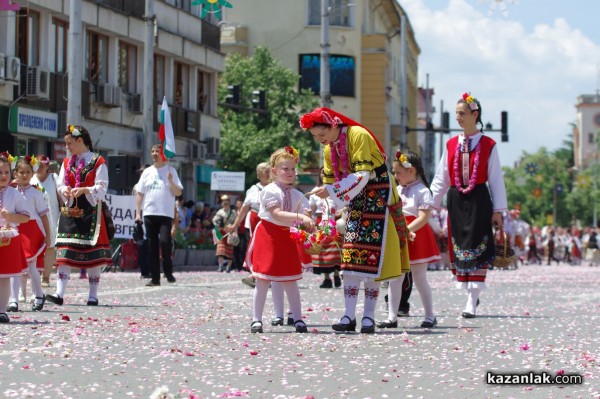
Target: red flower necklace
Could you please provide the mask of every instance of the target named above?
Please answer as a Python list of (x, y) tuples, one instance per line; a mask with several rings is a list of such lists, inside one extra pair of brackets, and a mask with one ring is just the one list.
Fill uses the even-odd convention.
[[(330, 145), (330, 157), (336, 181), (339, 181), (348, 176), (350, 167), (346, 143), (347, 133), (347, 128), (345, 125), (340, 131), (339, 141), (337, 145)], [(340, 173), (340, 159), (343, 170)]]
[[(454, 178), (455, 186), (459, 192), (465, 194), (471, 192), (474, 188), (476, 184), (478, 168), (479, 164), (480, 156), (480, 143), (479, 141), (475, 148), (475, 154), (473, 171), (471, 175), (469, 181), (469, 185), (463, 190), (459, 175), (459, 158), (461, 158), (460, 145), (457, 145), (455, 154), (453, 167), (454, 171)], [(468, 137), (465, 137), (465, 141), (462, 144), (466, 146), (468, 141)], [(470, 151), (468, 148), (466, 152)]]
[[(81, 172), (85, 165), (85, 161), (83, 157), (79, 160), (76, 170), (75, 177), (75, 183), (74, 188), (80, 187), (81, 185)], [(68, 166), (69, 172), (75, 165), (76, 159), (76, 155), (72, 155)], [(64, 181), (67, 186), (71, 185), (70, 184), (69, 179), (68, 172), (66, 172), (64, 177)]]

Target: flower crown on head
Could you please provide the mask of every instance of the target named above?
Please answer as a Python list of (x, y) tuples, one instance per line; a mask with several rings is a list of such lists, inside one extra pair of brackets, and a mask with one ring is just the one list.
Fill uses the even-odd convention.
[(471, 111), (478, 110), (479, 108), (478, 104), (478, 100), (469, 93), (464, 92), (462, 96), (462, 99), (466, 102), (469, 107)]
[(5, 151), (0, 154), (0, 155), (4, 156), (8, 161), (10, 165), (11, 170), (15, 168), (18, 157), (14, 157), (7, 151)]
[(75, 137), (77, 137), (81, 136), (81, 132), (77, 129), (75, 125), (68, 125), (68, 130), (71, 135)]
[(396, 158), (404, 168), (408, 168), (412, 167), (412, 165), (408, 160), (407, 156), (404, 154), (399, 150), (396, 153)]
[(38, 172), (36, 171), (38, 170), (40, 165), (40, 161), (33, 155), (28, 155), (23, 157), (27, 163), (31, 166), (34, 172)]
[(294, 158), (296, 163), (299, 163), (299, 154), (298, 150), (293, 147), (289, 146), (287, 146), (283, 149), (288, 153), (291, 154)]

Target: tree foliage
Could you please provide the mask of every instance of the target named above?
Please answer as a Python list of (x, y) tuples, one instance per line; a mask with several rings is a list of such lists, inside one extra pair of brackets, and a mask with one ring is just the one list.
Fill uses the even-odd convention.
[(219, 89), (219, 104), (225, 103), (229, 85), (241, 85), (240, 105), (248, 109), (252, 108), (252, 92), (256, 90), (266, 90), (268, 115), (264, 115), (248, 110), (237, 111), (231, 108), (221, 105), (218, 110), (221, 121), (221, 141), (220, 145), (221, 159), (217, 166), (230, 171), (245, 171), (247, 184), (257, 180), (254, 171), (258, 163), (268, 161), (269, 157), (276, 149), (290, 145), (298, 149), (301, 156), (301, 165), (306, 167), (318, 165), (317, 143), (311, 136), (300, 129), (298, 121), (301, 114), (309, 111), (318, 105), (318, 100), (308, 91), (297, 92), (299, 75), (281, 65), (272, 57), (268, 48), (258, 47), (251, 58), (235, 54), (228, 55), (225, 71), (221, 77)]

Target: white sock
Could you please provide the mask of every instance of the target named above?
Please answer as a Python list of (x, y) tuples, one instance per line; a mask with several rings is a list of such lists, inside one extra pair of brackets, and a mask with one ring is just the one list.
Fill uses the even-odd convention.
[(11, 277), (10, 280), (10, 297), (9, 302), (13, 302), (18, 303), (18, 299), (21, 286), (21, 276), (17, 276), (15, 277)]
[(283, 287), (287, 296), (290, 307), (293, 317), (294, 321), (302, 321), (301, 299), (298, 285), (296, 281), (280, 283)]
[(468, 297), (466, 306), (463, 312), (467, 312), (475, 315), (476, 311), (477, 301), (481, 292), (481, 289), (476, 287), (469, 287), (468, 290)]
[(62, 265), (58, 266), (57, 277), (57, 284), (56, 295), (61, 298), (64, 298), (64, 294), (70, 278), (71, 267)]
[(101, 271), (101, 266), (91, 268), (87, 269), (87, 272), (89, 284), (89, 298), (98, 299), (97, 292), (99, 284)]
[[(374, 281), (365, 281), (364, 284), (365, 293), (363, 317), (368, 317), (374, 320), (375, 318), (375, 311), (380, 288), (381, 283)], [(375, 323), (369, 320), (365, 320), (361, 324), (364, 326), (370, 326)]]
[(271, 291), (273, 303), (274, 308), (275, 316), (283, 319), (284, 309), (284, 288), (283, 283), (279, 282), (271, 282)]
[(31, 282), (32, 290), (36, 298), (35, 303), (40, 305), (43, 301), (43, 299), (37, 299), (38, 298), (43, 298), (44, 294), (43, 289), (41, 285), (41, 278), (39, 273), (36, 267), (36, 260), (28, 263), (28, 269)]
[(253, 295), (253, 321), (262, 321), (263, 313), (270, 282), (266, 280), (258, 279), (258, 277), (255, 281), (255, 287)]
[(405, 276), (403, 273), (399, 278), (389, 281), (388, 290), (388, 320), (393, 322), (397, 320), (397, 314), (402, 295), (402, 288)]
[[(345, 311), (343, 316), (348, 316), (351, 320), (355, 320), (356, 316), (356, 307), (358, 299), (358, 294), (360, 286), (360, 280), (354, 277), (349, 276), (345, 275), (343, 281), (345, 304)], [(340, 320), (340, 324), (350, 324), (346, 317)]]
[(25, 273), (21, 275), (20, 282), (21, 294), (22, 292), (23, 296), (27, 301), (27, 281), (28, 277), (27, 272), (23, 272)]
[(432, 292), (426, 276), (427, 270), (427, 264), (419, 264), (411, 266), (413, 277), (413, 281), (419, 293), (424, 309), (425, 315), (425, 319), (430, 319), (432, 322), (434, 318)]

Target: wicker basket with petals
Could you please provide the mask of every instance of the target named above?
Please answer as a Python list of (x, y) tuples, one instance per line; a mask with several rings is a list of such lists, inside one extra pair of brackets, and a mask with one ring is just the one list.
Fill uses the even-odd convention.
[(515, 252), (508, 243), (508, 238), (506, 234), (503, 230), (500, 230), (502, 237), (502, 243), (495, 245), (495, 253), (496, 255), (493, 261), (491, 262), (494, 267), (499, 268), (506, 268), (513, 264), (515, 257)]
[(84, 210), (78, 207), (77, 204), (77, 198), (75, 198), (75, 203), (73, 207), (64, 206), (60, 208), (61, 214), (67, 217), (76, 218), (81, 218), (84, 214)]
[[(293, 239), (300, 242), (306, 252), (312, 255), (319, 255), (323, 250), (324, 245), (330, 244), (332, 242), (337, 243), (337, 239), (339, 236), (336, 226), (335, 219), (331, 212), (328, 202), (324, 201), (326, 205), (326, 209), (325, 211), (329, 218), (324, 218), (312, 231), (308, 231), (305, 225), (299, 217), (290, 228), (290, 234)], [(296, 214), (299, 216), (299, 208), (302, 201), (301, 198), (296, 207)], [(311, 193), (308, 193), (303, 196), (309, 195)]]

